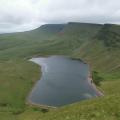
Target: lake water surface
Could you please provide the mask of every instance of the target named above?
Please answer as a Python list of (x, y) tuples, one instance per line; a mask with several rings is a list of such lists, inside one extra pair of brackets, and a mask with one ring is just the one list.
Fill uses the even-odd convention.
[(61, 106), (68, 104), (91, 98), (98, 96), (98, 91), (94, 88), (89, 79), (89, 66), (81, 61), (62, 56), (51, 56), (53, 57), (43, 58), (34, 58), (30, 60), (40, 65), (41, 67), (42, 72), (42, 76), (40, 80), (37, 82), (28, 98), (29, 102), (39, 105), (52, 106), (56, 107)]

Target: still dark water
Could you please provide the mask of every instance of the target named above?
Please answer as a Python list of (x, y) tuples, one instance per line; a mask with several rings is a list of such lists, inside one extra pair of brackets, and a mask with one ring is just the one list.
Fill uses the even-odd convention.
[(62, 56), (51, 56), (53, 57), (43, 58), (34, 58), (30, 60), (42, 66), (42, 75), (41, 79), (37, 82), (28, 98), (29, 102), (33, 103), (34, 104), (51, 106), (55, 106), (55, 107), (64, 105), (69, 104), (94, 97), (95, 97), (98, 95), (97, 91), (92, 85), (90, 81), (89, 79), (88, 81), (89, 73), (89, 69), (88, 65), (79, 60), (75, 60)]

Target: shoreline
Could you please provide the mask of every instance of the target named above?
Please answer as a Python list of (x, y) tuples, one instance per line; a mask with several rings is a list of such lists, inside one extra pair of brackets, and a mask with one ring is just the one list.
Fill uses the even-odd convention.
[(96, 97), (100, 97), (104, 96), (104, 92), (101, 90), (100, 89), (96, 84), (95, 86), (95, 82), (94, 84), (92, 77), (92, 73), (91, 69), (90, 64), (88, 64), (89, 68), (88, 80), (89, 84), (91, 84), (93, 88), (98, 94)]
[[(96, 91), (98, 95), (95, 97), (99, 97), (104, 96), (103, 92), (100, 90), (99, 89), (94, 83), (92, 79), (89, 77), (88, 78), (89, 85), (90, 83), (91, 85), (95, 91)], [(91, 81), (92, 81), (92, 82), (91, 83)]]

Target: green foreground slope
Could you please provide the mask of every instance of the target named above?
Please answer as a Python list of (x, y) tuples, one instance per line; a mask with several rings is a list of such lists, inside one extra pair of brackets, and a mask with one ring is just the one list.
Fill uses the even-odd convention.
[[(3, 120), (64, 120), (98, 120), (119, 120), (120, 118), (120, 103), (119, 105), (120, 97), (120, 86), (119, 88), (120, 82), (120, 26), (107, 24), (105, 25), (94, 24), (78, 23), (67, 23), (69, 24), (53, 25), (44, 25), (36, 30), (20, 33), (8, 34), (0, 35), (0, 119)], [(100, 98), (85, 101), (53, 110), (54, 109), (50, 109), (49, 112), (45, 112), (43, 109), (28, 105), (26, 105), (26, 98), (35, 83), (40, 77), (39, 72), (39, 67), (35, 64), (27, 60), (34, 56), (47, 56), (49, 55), (65, 55), (70, 56), (76, 58), (81, 58), (86, 61), (90, 64), (92, 70), (97, 71), (104, 80), (101, 85), (101, 88), (104, 92), (105, 96)]]

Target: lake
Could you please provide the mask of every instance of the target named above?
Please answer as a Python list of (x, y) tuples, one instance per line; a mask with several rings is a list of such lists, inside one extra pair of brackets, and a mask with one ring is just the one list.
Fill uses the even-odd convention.
[(83, 100), (88, 99), (99, 96), (98, 90), (95, 87), (91, 82), (89, 78), (90, 74), (89, 65), (80, 60), (74, 59), (69, 58), (64, 56), (50, 56), (52, 57), (42, 58), (33, 58), (29, 61), (31, 61), (41, 66), (42, 76), (40, 80), (36, 83), (28, 97), (28, 101), (33, 104), (40, 105), (50, 106), (57, 107), (73, 103)]

